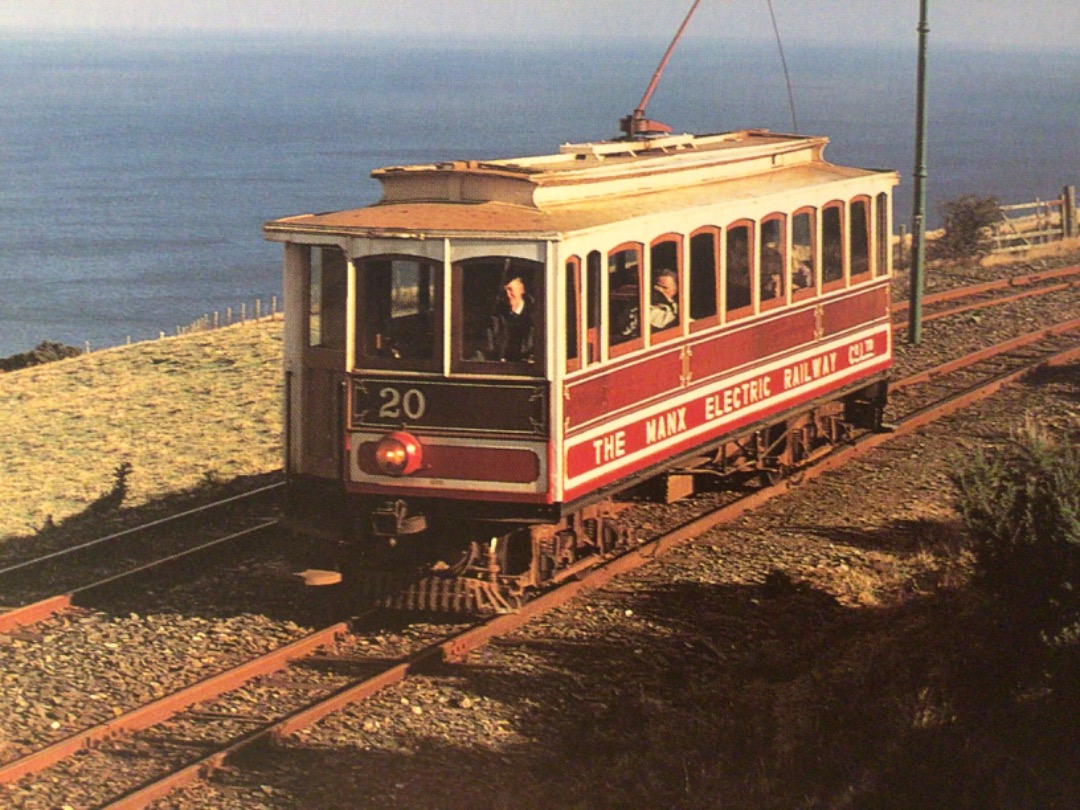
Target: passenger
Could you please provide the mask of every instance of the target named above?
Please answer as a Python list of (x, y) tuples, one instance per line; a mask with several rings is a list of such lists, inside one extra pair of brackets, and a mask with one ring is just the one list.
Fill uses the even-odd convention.
[(531, 297), (527, 294), (524, 282), (519, 275), (508, 280), (503, 287), (504, 296), (500, 298), (487, 330), (484, 359), (491, 361), (519, 361), (532, 362), (534, 358), (535, 327), (534, 320), (534, 305)]
[(761, 260), (761, 301), (768, 301), (784, 296), (783, 279), (783, 259), (781, 254), (775, 247), (769, 246), (764, 249)]
[(650, 324), (653, 331), (662, 330), (678, 322), (678, 280), (677, 275), (673, 270), (664, 268), (656, 272), (650, 303)]
[(795, 289), (804, 289), (813, 285), (813, 272), (811, 267), (808, 262), (803, 261), (798, 264), (793, 273), (792, 278), (792, 284)]

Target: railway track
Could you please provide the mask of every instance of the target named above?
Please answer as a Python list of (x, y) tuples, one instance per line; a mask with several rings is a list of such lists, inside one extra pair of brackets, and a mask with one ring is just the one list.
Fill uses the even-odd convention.
[[(587, 571), (527, 604), (522, 611), (468, 626), (436, 627), (409, 649), (388, 652), (365, 636), (364, 625), (372, 617), (360, 618), (351, 629), (340, 622), (194, 685), (1, 765), (0, 784), (21, 780), (12, 789), (31, 788), (35, 773), (85, 771), (83, 788), (66, 787), (64, 796), (99, 790), (103, 773), (116, 773), (116, 761), (138, 760), (151, 774), (131, 774), (125, 785), (110, 789), (112, 799), (93, 799), (102, 807), (143, 807), (182, 785), (202, 777), (243, 750), (292, 733), (353, 702), (366, 698), (419, 672), (458, 661), (492, 639), (511, 632), (532, 619), (655, 558), (671, 548), (788, 491), (794, 483), (782, 481), (687, 522)], [(844, 446), (804, 473), (807, 478), (817, 476), (948, 413), (952, 413), (1041, 368), (1073, 362), (1080, 358), (1079, 319), (1022, 340), (1013, 340), (897, 381), (894, 387), (904, 402), (895, 409), (893, 430)], [(220, 726), (221, 739), (208, 729)]]
[(0, 593), (5, 607), (0, 614), (0, 634), (39, 622), (75, 605), (79, 597), (110, 588), (117, 588), (169, 567), (218, 551), (263, 533), (278, 522), (264, 516), (271, 506), (270, 497), (281, 488), (279, 482), (64, 548), (4, 565), (0, 570)]
[[(1060, 268), (956, 287), (924, 296), (924, 322), (970, 311), (1005, 305), (1028, 298), (1037, 297), (1080, 286), (1080, 265)], [(911, 306), (908, 299), (893, 301), (891, 308), (895, 317), (893, 326), (902, 329), (907, 327), (906, 314)], [(1032, 288), (1020, 293), (1008, 293), (1022, 287)]]

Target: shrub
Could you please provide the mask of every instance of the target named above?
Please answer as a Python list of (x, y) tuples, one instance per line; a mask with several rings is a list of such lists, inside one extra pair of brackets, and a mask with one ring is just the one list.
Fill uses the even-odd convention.
[(1065, 439), (1057, 440), (1030, 421), (997, 455), (976, 454), (970, 466), (955, 475), (958, 510), (973, 539), (976, 571), (981, 582), (1015, 621), (1041, 634), (1057, 633), (1080, 619), (1080, 451)]
[(959, 258), (987, 254), (992, 246), (987, 231), (989, 226), (1001, 220), (1001, 209), (997, 199), (992, 197), (982, 198), (971, 195), (963, 195), (955, 199), (942, 203), (939, 208), (943, 220), (944, 234), (934, 244), (934, 249), (939, 258)]
[(83, 353), (81, 349), (52, 341), (44, 341), (31, 351), (13, 355), (7, 358), (0, 359), (0, 371), (13, 371), (62, 359), (77, 356)]

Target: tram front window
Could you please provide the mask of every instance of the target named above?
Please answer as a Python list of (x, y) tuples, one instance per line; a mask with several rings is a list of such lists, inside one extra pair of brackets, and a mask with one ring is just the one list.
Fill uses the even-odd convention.
[(544, 316), (543, 265), (537, 262), (505, 257), (485, 257), (462, 261), (454, 265), (454, 357), (455, 367), (484, 372), (540, 373), (539, 359), (543, 343)]
[(437, 349), (440, 265), (425, 259), (391, 257), (364, 259), (358, 263), (358, 297), (357, 330), (362, 364), (381, 368), (427, 368), (438, 361)]

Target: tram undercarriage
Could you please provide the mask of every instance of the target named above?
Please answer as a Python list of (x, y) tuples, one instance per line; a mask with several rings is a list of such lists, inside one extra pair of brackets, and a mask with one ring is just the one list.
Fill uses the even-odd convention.
[(398, 609), (462, 613), (501, 613), (517, 611), (530, 597), (581, 572), (605, 556), (618, 553), (639, 541), (617, 518), (632, 500), (686, 497), (703, 488), (769, 485), (791, 476), (861, 432), (881, 430), (886, 387), (883, 380), (836, 399), (821, 402), (767, 425), (755, 425), (704, 451), (633, 477), (562, 515), (475, 519), (476, 504), (456, 508), (444, 501), (432, 505), (404, 499), (365, 503), (334, 532), (331, 551), (346, 588), (360, 599)]

